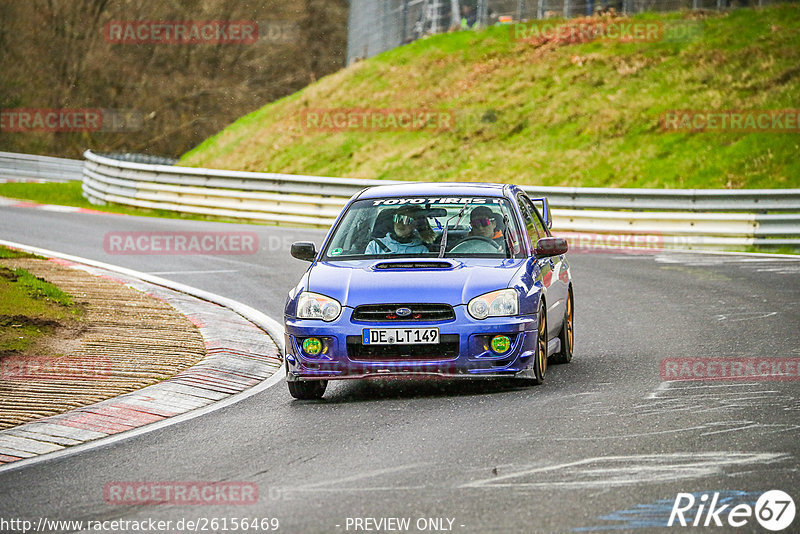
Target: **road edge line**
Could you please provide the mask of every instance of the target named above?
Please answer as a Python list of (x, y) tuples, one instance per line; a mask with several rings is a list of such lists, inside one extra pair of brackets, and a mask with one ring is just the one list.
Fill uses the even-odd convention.
[[(258, 310), (229, 298), (183, 284), (130, 269), (80, 257), (0, 239), (1, 245), (52, 258), (56, 258), (105, 270), (133, 278), (195, 297), (227, 308), (264, 330), (273, 340), (283, 356), (285, 351), (282, 325)], [(0, 466), (0, 474), (11, 472), (42, 462), (55, 460), (71, 455), (98, 448), (104, 447), (201, 416), (240, 402), (265, 390), (282, 381), (285, 376), (285, 368), (281, 365), (273, 375), (253, 387), (202, 407), (152, 423), (122, 432), (64, 448), (64, 449), (19, 460)]]

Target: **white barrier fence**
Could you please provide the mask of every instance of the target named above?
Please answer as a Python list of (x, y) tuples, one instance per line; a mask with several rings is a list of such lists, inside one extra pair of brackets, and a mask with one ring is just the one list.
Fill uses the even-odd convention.
[[(525, 187), (532, 196), (547, 196), (553, 208), (554, 232), (576, 236), (580, 234), (625, 236), (634, 235), (655, 235), (660, 246), (682, 248), (726, 248), (752, 245), (771, 246), (800, 246), (800, 190), (663, 190), (539, 187)], [(84, 195), (94, 203), (112, 202), (134, 206), (178, 211), (182, 212), (325, 228), (329, 227), (349, 197), (365, 187), (398, 182), (218, 170), (123, 162), (87, 151), (83, 185)], [(764, 211), (780, 211), (774, 215)]]
[[(551, 203), (556, 234), (600, 242), (607, 238), (609, 243), (640, 242), (629, 236), (654, 236), (647, 246), (655, 242), (665, 248), (739, 248), (751, 245), (800, 247), (800, 189), (752, 190), (673, 190), (549, 187), (525, 186), (531, 196), (546, 196)], [(83, 195), (94, 204), (114, 203), (130, 206), (291, 225), (328, 228), (351, 195), (368, 186), (403, 182), (232, 171), (144, 163), (99, 155), (86, 150), (82, 170)], [(59, 158), (41, 158), (54, 179), (74, 179), (76, 160), (51, 161)], [(7, 162), (31, 161), (42, 157), (0, 153), (0, 176), (20, 177)]]
[(63, 158), (4, 152), (0, 152), (0, 182), (23, 181), (54, 181), (59, 182), (82, 180), (83, 161)]

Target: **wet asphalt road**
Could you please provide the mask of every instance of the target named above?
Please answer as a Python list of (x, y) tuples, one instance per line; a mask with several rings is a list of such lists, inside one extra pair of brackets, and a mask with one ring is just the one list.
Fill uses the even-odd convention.
[[(208, 415), (96, 449), (0, 474), (0, 519), (115, 520), (172, 520), (171, 533), (179, 520), (219, 518), (216, 532), (223, 532), (221, 520), (236, 518), (278, 518), (281, 532), (499, 532), (670, 531), (664, 526), (678, 493), (718, 493), (725, 502), (753, 503), (766, 489), (786, 490), (800, 506), (800, 381), (664, 382), (660, 374), (664, 358), (800, 358), (800, 261), (770, 258), (673, 253), (651, 254), (570, 254), (575, 289), (576, 347), (572, 364), (551, 367), (544, 385), (528, 388), (505, 382), (347, 382), (330, 385), (323, 402), (293, 402), (283, 384)], [(324, 231), (118, 216), (63, 213), (4, 207), (0, 209), (0, 238), (141, 270), (233, 298), (261, 310), (280, 322), (285, 295), (308, 265), (289, 256), (288, 243), (306, 238), (321, 243)], [(240, 256), (116, 255), (103, 250), (103, 236), (110, 231), (232, 231), (256, 231), (261, 248), (257, 254)], [(105, 484), (121, 481), (198, 481), (250, 481), (259, 487), (259, 502), (249, 505), (158, 505), (116, 506), (104, 501)], [(753, 517), (735, 532), (766, 532)], [(715, 529), (689, 528), (693, 531), (730, 532), (730, 526)], [(783, 532), (800, 531), (800, 518)], [(398, 517), (401, 523), (376, 523)]]

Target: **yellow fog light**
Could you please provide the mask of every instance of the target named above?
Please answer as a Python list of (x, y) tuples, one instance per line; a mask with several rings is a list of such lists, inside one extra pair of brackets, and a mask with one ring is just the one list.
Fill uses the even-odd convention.
[(511, 347), (511, 341), (509, 337), (503, 335), (494, 336), (491, 340), (491, 350), (497, 354), (501, 354), (505, 353), (509, 351)]
[(311, 356), (315, 356), (321, 353), (323, 349), (323, 345), (321, 340), (317, 338), (308, 338), (303, 341), (302, 346), (304, 353)]

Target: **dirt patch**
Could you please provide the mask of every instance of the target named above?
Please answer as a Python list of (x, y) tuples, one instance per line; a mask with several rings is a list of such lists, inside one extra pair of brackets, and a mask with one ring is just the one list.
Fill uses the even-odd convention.
[(55, 327), (62, 326), (60, 322), (53, 320), (38, 318), (33, 318), (22, 315), (0, 315), (0, 326), (20, 327), (25, 326), (48, 327)]
[[(188, 319), (164, 302), (114, 281), (64, 266), (52, 261), (36, 259), (3, 259), (0, 264), (9, 268), (22, 268), (66, 291), (84, 311), (81, 321), (45, 322), (35, 325), (50, 330), (24, 352), (0, 356), (0, 430), (60, 413), (139, 389), (166, 379), (200, 361), (206, 353), (201, 333)], [(0, 320), (12, 324), (31, 323), (26, 317), (5, 315)]]
[(33, 329), (43, 333), (42, 337), (38, 337), (29, 348), (23, 351), (9, 350), (0, 350), (0, 366), (3, 358), (24, 356), (28, 354), (47, 354), (60, 355), (78, 348), (80, 335), (87, 329), (83, 323), (75, 321), (60, 321), (16, 315), (12, 316), (6, 315), (0, 315), (0, 327), (9, 327), (13, 333), (17, 328), (21, 333)]

